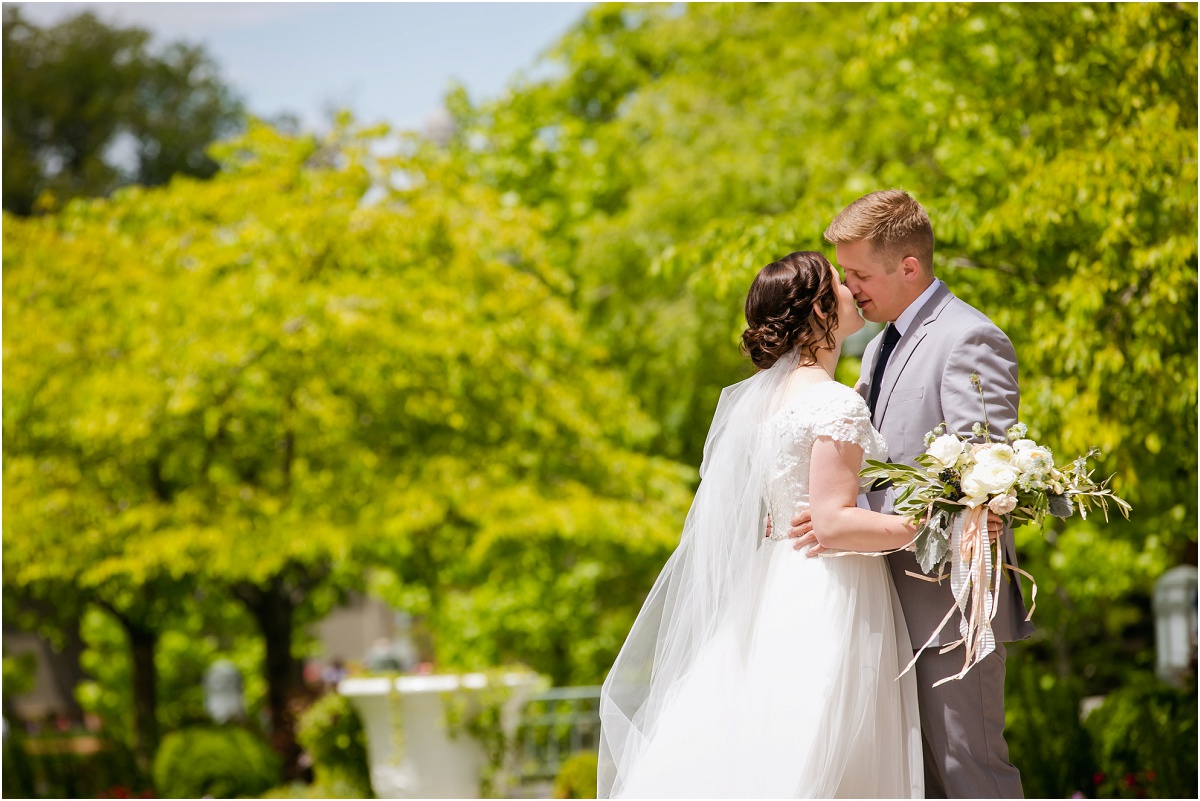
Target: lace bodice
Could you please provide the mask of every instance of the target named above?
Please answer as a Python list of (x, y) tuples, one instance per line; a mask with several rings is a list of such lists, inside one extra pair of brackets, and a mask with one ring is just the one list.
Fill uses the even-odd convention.
[(872, 427), (867, 403), (851, 387), (830, 380), (800, 389), (768, 423), (771, 440), (778, 444), (767, 487), (769, 512), (773, 524), (772, 539), (785, 539), (793, 515), (809, 507), (809, 478), (812, 447), (817, 438), (822, 436), (859, 445), (864, 450), (864, 459), (887, 460), (887, 445), (881, 434)]

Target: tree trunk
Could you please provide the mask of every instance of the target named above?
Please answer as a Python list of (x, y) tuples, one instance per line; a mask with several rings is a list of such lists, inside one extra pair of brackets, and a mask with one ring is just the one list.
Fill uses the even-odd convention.
[(120, 624), (128, 637), (131, 654), (133, 705), (135, 740), (135, 757), (138, 767), (146, 776), (150, 775), (154, 756), (158, 745), (157, 698), (157, 673), (155, 663), (155, 654), (159, 633), (144, 622), (147, 616), (127, 613), (103, 599), (97, 598), (96, 603), (111, 614)]
[(245, 604), (255, 619), (264, 639), (266, 648), (264, 669), (267, 686), (271, 744), (284, 760), (285, 779), (291, 780), (301, 776), (305, 770), (298, 764), (301, 750), (296, 741), (295, 730), (298, 703), (302, 702), (305, 691), (302, 663), (292, 654), (294, 616), (296, 607), (307, 593), (298, 591), (290, 593), (282, 576), (276, 576), (264, 586), (241, 584), (234, 588), (235, 595)]
[(136, 740), (135, 753), (139, 767), (149, 775), (158, 742), (158, 727), (156, 713), (157, 676), (155, 666), (155, 653), (158, 636), (157, 632), (122, 620), (130, 640), (133, 673), (134, 717)]

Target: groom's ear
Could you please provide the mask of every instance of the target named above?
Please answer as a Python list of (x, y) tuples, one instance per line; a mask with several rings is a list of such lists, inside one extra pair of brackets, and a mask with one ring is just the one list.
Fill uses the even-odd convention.
[(922, 271), (919, 260), (913, 256), (906, 256), (901, 263), (901, 269), (906, 280), (910, 280), (920, 276)]

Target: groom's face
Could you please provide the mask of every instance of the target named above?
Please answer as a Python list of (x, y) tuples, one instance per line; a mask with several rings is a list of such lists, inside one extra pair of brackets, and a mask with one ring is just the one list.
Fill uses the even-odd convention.
[(870, 242), (864, 240), (858, 242), (839, 244), (835, 248), (837, 260), (845, 275), (845, 284), (850, 290), (863, 317), (871, 322), (882, 323), (895, 320), (906, 307), (906, 292), (905, 271), (898, 266), (888, 264), (884, 255), (875, 253)]

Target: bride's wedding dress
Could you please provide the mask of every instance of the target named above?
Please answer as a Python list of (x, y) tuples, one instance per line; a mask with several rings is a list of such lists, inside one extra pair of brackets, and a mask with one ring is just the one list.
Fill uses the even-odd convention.
[[(913, 673), (897, 678), (913, 651), (884, 558), (858, 555), (812, 558), (793, 548), (785, 533), (792, 517), (809, 505), (809, 461), (814, 440), (822, 435), (861, 446), (867, 459), (886, 459), (886, 444), (871, 426), (865, 402), (852, 389), (830, 381), (791, 389), (777, 376), (758, 392), (759, 404), (718, 414), (710, 444), (721, 421), (728, 435), (748, 436), (750, 446), (729, 452), (728, 476), (711, 476), (722, 455), (705, 447), (708, 465), (679, 548), (655, 586), (606, 684), (603, 701), (600, 794), (624, 797), (922, 797), (923, 791), (921, 740)], [(773, 539), (763, 540), (760, 514), (752, 548), (744, 544), (746, 519), (724, 518), (708, 532), (693, 517), (714, 512), (702, 496), (709, 481), (746, 518), (766, 507), (773, 522)], [(739, 545), (721, 543), (720, 530), (730, 531)], [(717, 593), (723, 601), (706, 604), (704, 593)], [(728, 558), (734, 567), (723, 571), (716, 566)], [(749, 502), (757, 483), (760, 495)]]

